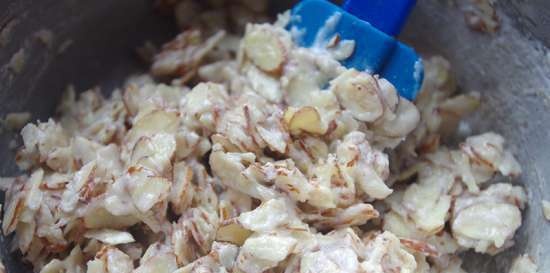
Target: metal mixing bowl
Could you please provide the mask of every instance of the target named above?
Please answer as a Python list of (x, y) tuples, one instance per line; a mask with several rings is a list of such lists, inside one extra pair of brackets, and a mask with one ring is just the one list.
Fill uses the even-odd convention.
[[(498, 13), (502, 20), (501, 30), (496, 34), (490, 35), (473, 32), (464, 24), (462, 11), (454, 5), (452, 0), (420, 0), (401, 38), (425, 54), (440, 54), (451, 60), (461, 89), (481, 91), (484, 103), (480, 111), (470, 120), (473, 133), (491, 130), (504, 134), (525, 169), (519, 180), (529, 191), (529, 205), (525, 211), (523, 225), (517, 234), (514, 247), (494, 258), (469, 254), (465, 258), (465, 268), (472, 273), (507, 272), (511, 259), (519, 254), (528, 253), (539, 266), (539, 272), (550, 273), (550, 223), (543, 219), (541, 204), (543, 198), (550, 199), (550, 63), (550, 0), (503, 0), (498, 3)], [(144, 68), (135, 57), (133, 49), (147, 39), (157, 42), (166, 41), (177, 32), (170, 18), (159, 16), (154, 13), (149, 0), (86, 1), (70, 0), (2, 0), (0, 4), (0, 29), (13, 20), (13, 31), (6, 45), (0, 48), (0, 117), (15, 111), (31, 111), (34, 119), (44, 120), (52, 114), (56, 104), (67, 84), (72, 82), (80, 91), (99, 84), (105, 94), (121, 83), (126, 75)], [(0, 137), (0, 177), (17, 174), (12, 151), (7, 147), (14, 135), (4, 132)], [(7, 243), (9, 239), (1, 237), (0, 242), (0, 254), (9, 272), (30, 272), (29, 268), (19, 262), (16, 254), (9, 254)], [(6, 68), (11, 56), (21, 48), (25, 49), (26, 63), (21, 73), (15, 75)], [(33, 33), (42, 28), (51, 29), (55, 35), (51, 50), (33, 39)], [(290, 6), (289, 1), (272, 1), (275, 11)], [(66, 41), (73, 42), (62, 54), (56, 51)]]

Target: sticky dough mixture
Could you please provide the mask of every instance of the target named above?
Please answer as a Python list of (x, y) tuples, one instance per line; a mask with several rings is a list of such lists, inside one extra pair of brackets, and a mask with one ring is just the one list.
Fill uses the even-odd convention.
[(425, 83), (415, 103), (400, 97), (388, 80), (341, 66), (338, 61), (353, 53), (353, 43), (331, 39), (323, 51), (297, 47), (286, 28), (289, 13), (281, 15), (274, 24), (255, 24), (246, 22), (263, 19), (266, 1), (241, 1), (229, 6), (214, 0), (206, 10), (204, 1), (183, 1), (171, 7), (168, 0), (162, 7), (175, 10), (176, 19), (184, 31), (156, 52), (141, 49), (151, 60), (150, 73), (131, 77), (107, 99), (95, 88), (78, 95), (70, 87), (59, 105), (57, 118), (25, 125), (21, 132), (23, 143), (17, 153), (16, 162), (28, 175), (1, 179), (6, 195), (2, 228), (5, 235), (14, 234), (13, 250), (20, 251), (36, 272), (141, 273), (204, 272), (283, 273), (355, 272), (370, 273), (462, 273), (460, 253), (469, 250), (494, 255), (512, 246), (526, 200), (525, 190), (508, 182), (522, 171), (500, 135), (490, 132), (465, 138), (458, 146), (444, 144), (454, 133), (462, 118), (475, 110), (481, 101), (477, 93), (458, 93), (448, 62), (440, 57), (425, 58)]

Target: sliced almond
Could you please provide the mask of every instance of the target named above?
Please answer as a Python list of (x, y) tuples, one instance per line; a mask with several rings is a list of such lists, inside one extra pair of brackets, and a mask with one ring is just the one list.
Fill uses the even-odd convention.
[(263, 97), (269, 101), (273, 103), (279, 103), (282, 101), (283, 93), (280, 85), (279, 78), (274, 77), (262, 71), (255, 66), (249, 65), (244, 68), (248, 80), (252, 88), (255, 92)]
[(135, 241), (135, 240), (131, 234), (127, 232), (109, 229), (103, 229), (101, 230), (92, 230), (85, 233), (83, 237), (90, 239), (94, 239), (106, 244), (112, 245), (123, 244), (131, 243)]
[(193, 172), (191, 168), (184, 162), (180, 162), (174, 165), (173, 176), (173, 184), (171, 188), (170, 196), (170, 200), (171, 206), (175, 213), (180, 214), (184, 212), (187, 207), (191, 204), (194, 192), (194, 189), (192, 184)]
[(2, 223), (2, 227), (4, 235), (7, 235), (14, 231), (19, 221), (25, 206), (25, 202), (23, 198), (23, 194), (18, 194), (13, 197), (4, 211), (4, 217)]
[(246, 55), (257, 66), (265, 72), (274, 73), (280, 71), (287, 58), (287, 51), (279, 37), (275, 34), (264, 28), (252, 28), (246, 35), (244, 38), (244, 48)]
[(538, 271), (538, 267), (534, 262), (532, 258), (527, 254), (524, 254), (519, 256), (514, 259), (510, 268), (509, 273), (537, 273)]
[(222, 224), (217, 231), (216, 236), (216, 241), (229, 242), (237, 245), (242, 246), (246, 240), (253, 232), (247, 229), (246, 229), (239, 224), (235, 222), (230, 222), (232, 223)]
[(550, 202), (546, 200), (542, 200), (542, 202), (543, 214), (546, 220), (550, 221)]
[(308, 106), (301, 108), (297, 110), (290, 108), (286, 111), (283, 118), (287, 124), (287, 126), (290, 132), (295, 135), (303, 132), (321, 135), (325, 133), (326, 129), (321, 120), (321, 117), (319, 113), (316, 108)]
[(87, 212), (84, 217), (84, 226), (89, 229), (99, 229), (104, 228), (121, 229), (129, 227), (140, 221), (132, 215), (125, 216), (115, 216), (110, 213), (105, 209), (101, 207), (98, 207)]
[(155, 171), (160, 175), (164, 173), (169, 168), (171, 164), (170, 162), (176, 150), (176, 141), (174, 135), (160, 133), (162, 134), (156, 134), (151, 137), (142, 137), (136, 144), (132, 152), (132, 159), (131, 161), (133, 165), (142, 166)]
[(394, 117), (393, 119), (389, 119), (390, 114), (389, 116), (384, 115), (383, 118), (376, 123), (374, 129), (376, 132), (388, 137), (401, 137), (405, 136), (413, 130), (415, 129), (420, 120), (420, 114), (418, 110), (415, 105), (411, 102), (403, 98), (400, 98), (396, 110), (395, 115), (390, 115)]
[(43, 193), (40, 189), (40, 186), (43, 182), (44, 172), (41, 168), (32, 173), (32, 174), (26, 184), (30, 187), (26, 197), (25, 204), (27, 208), (34, 211), (38, 210), (41, 205), (43, 197)]
[(152, 135), (156, 133), (167, 133), (171, 134), (175, 133), (178, 127), (179, 123), (179, 113), (175, 112), (171, 112), (160, 110), (155, 110), (139, 118), (127, 135), (127, 139), (132, 147), (137, 140), (143, 136), (148, 136)]
[(438, 252), (437, 248), (425, 242), (417, 240), (400, 238), (400, 243), (409, 249), (422, 254), (426, 256), (435, 257), (439, 257), (440, 253)]
[(382, 79), (378, 79), (378, 85), (380, 89), (380, 93), (384, 101), (385, 106), (392, 112), (395, 112), (399, 101), (399, 96), (396, 89), (395, 88), (389, 81), (383, 78)]
[(136, 273), (170, 273), (174, 272), (177, 268), (176, 256), (172, 253), (160, 253), (152, 257), (141, 263), (141, 265), (132, 272)]
[(60, 208), (65, 212), (71, 212), (76, 208), (81, 196), (85, 193), (85, 189), (89, 183), (93, 183), (95, 171), (97, 166), (95, 161), (91, 161), (85, 165), (77, 172), (75, 174), (71, 181), (67, 185), (67, 189), (63, 193), (60, 205)]
[(95, 259), (95, 260), (88, 261), (86, 265), (87, 267), (87, 273), (106, 273), (105, 270), (106, 267), (105, 262), (99, 259)]
[(162, 177), (140, 177), (134, 181), (134, 186), (131, 193), (132, 198), (134, 203), (138, 209), (142, 212), (147, 212), (156, 204), (160, 202), (165, 199), (168, 195), (170, 188), (171, 183), (166, 179)]
[(337, 78), (332, 82), (333, 88), (332, 86), (333, 91), (337, 96), (340, 103), (344, 108), (350, 111), (356, 119), (367, 122), (371, 122), (376, 120), (382, 116), (384, 110), (377, 81), (374, 77), (366, 73), (355, 71), (357, 70), (348, 70)]

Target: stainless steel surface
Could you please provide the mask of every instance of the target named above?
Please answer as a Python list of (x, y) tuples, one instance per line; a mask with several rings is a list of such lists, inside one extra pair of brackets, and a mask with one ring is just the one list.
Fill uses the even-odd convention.
[[(469, 272), (507, 272), (512, 259), (519, 254), (527, 253), (533, 257), (539, 267), (539, 272), (550, 273), (550, 223), (545, 220), (542, 214), (541, 199), (550, 199), (550, 109), (550, 53), (541, 40), (537, 40), (531, 32), (526, 33), (522, 30), (530, 29), (531, 25), (518, 26), (526, 22), (520, 17), (512, 16), (508, 17), (507, 10), (498, 10), (503, 22), (500, 32), (495, 35), (490, 35), (473, 32), (464, 25), (461, 10), (440, 1), (425, 0), (421, 2), (411, 17), (403, 38), (409, 41), (418, 49), (427, 54), (441, 54), (450, 60), (454, 68), (460, 86), (465, 90), (475, 90), (481, 92), (484, 104), (471, 121), (474, 133), (491, 130), (503, 134), (512, 146), (523, 167), (523, 175), (517, 180), (527, 188), (529, 203), (524, 215), (523, 224), (515, 239), (517, 245), (493, 259), (468, 254), (465, 265)], [(540, 15), (550, 12), (550, 1), (539, 7)], [(515, 3), (514, 5), (529, 6), (535, 2)], [(544, 35), (550, 36), (550, 30), (548, 26)], [(534, 10), (535, 6), (528, 8)]]
[[(490, 130), (503, 134), (514, 148), (525, 171), (519, 180), (529, 192), (529, 205), (525, 212), (523, 225), (516, 237), (516, 245), (510, 250), (495, 257), (471, 258), (477, 255), (466, 254), (466, 267), (470, 273), (507, 273), (511, 259), (519, 254), (529, 253), (538, 265), (540, 273), (550, 273), (550, 224), (543, 219), (541, 204), (543, 198), (550, 199), (550, 102), (550, 54), (547, 49), (550, 44), (550, 0), (502, 0), (498, 11), (503, 23), (499, 33), (490, 35), (473, 32), (465, 26), (461, 10), (448, 0), (420, 0), (402, 37), (424, 54), (440, 54), (451, 60), (460, 86), (465, 90), (476, 90), (482, 93), (485, 102), (481, 110), (470, 120), (474, 133)], [(135, 58), (132, 49), (145, 40), (164, 41), (175, 33), (170, 20), (156, 15), (152, 12), (150, 2), (145, 0), (91, 1), (63, 0), (33, 1), (29, 0), (7, 1), (0, 1), (0, 29), (10, 19), (17, 21), (7, 46), (0, 48), (0, 117), (11, 111), (32, 111), (34, 119), (47, 117), (53, 114), (57, 100), (67, 84), (74, 83), (79, 91), (99, 83), (106, 93), (122, 81), (124, 75), (143, 68)], [(0, 137), (0, 176), (13, 175), (17, 170), (12, 162), (13, 154), (7, 147), (12, 135), (4, 133)], [(22, 47), (26, 50), (27, 61), (22, 73), (16, 75), (6, 70), (5, 66), (13, 54)], [(8, 272), (28, 272), (28, 268), (21, 266), (13, 255), (8, 254), (5, 238), (1, 238), (0, 255), (8, 267)], [(32, 37), (32, 33), (42, 28), (52, 29), (55, 34), (53, 50), (47, 50)], [(64, 53), (57, 53), (57, 48), (68, 39), (74, 40), (72, 44)], [(280, 6), (289, 1), (273, 1)]]

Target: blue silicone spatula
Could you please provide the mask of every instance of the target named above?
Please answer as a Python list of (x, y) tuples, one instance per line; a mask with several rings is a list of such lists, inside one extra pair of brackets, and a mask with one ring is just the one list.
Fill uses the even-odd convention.
[(328, 40), (338, 34), (341, 40), (355, 40), (355, 49), (352, 55), (341, 63), (346, 67), (377, 74), (391, 82), (396, 88), (400, 95), (410, 100), (415, 98), (421, 86), (423, 78), (423, 67), (421, 59), (412, 48), (398, 41), (394, 38), (400, 31), (408, 15), (415, 4), (415, 0), (346, 0), (341, 8), (327, 0), (303, 0), (293, 8), (290, 26), (295, 32), (300, 33), (298, 41), (299, 45), (305, 47), (311, 47), (318, 44), (320, 39)]

